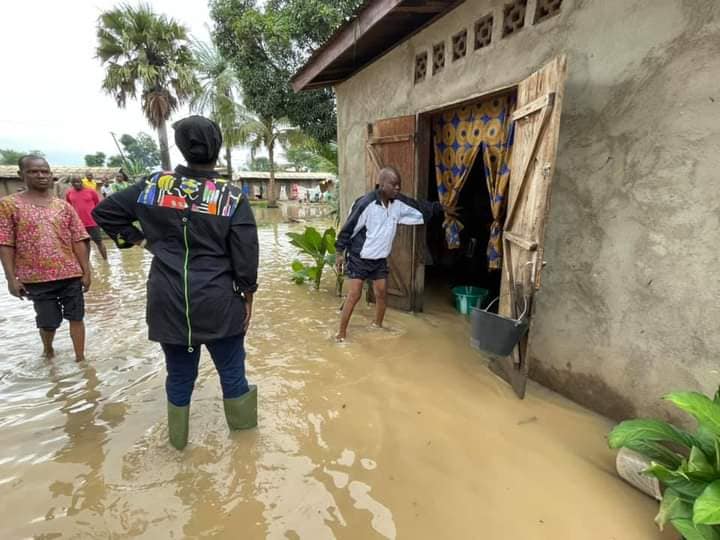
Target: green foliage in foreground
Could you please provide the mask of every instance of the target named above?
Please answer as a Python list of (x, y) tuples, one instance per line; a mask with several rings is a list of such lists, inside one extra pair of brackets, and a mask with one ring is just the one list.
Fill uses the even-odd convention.
[(720, 540), (720, 389), (712, 399), (702, 394), (694, 392), (674, 392), (664, 398), (697, 420), (697, 429), (693, 432), (682, 430), (664, 421), (649, 419), (633, 419), (618, 424), (609, 434), (609, 443), (612, 448), (624, 447), (646, 456), (653, 462), (644, 473), (658, 479), (665, 488), (662, 502), (656, 521), (661, 529), (669, 522), (687, 540)]
[[(335, 271), (335, 263), (336, 259), (335, 248), (336, 232), (334, 228), (329, 228), (321, 235), (319, 231), (313, 227), (306, 227), (304, 233), (287, 233), (291, 244), (299, 249), (301, 254), (311, 258), (313, 263), (307, 264), (296, 258), (291, 265), (293, 273), (292, 279), (295, 283), (302, 284), (308, 281), (314, 284), (314, 289), (319, 290), (324, 269), (327, 264)], [(342, 285), (342, 275), (337, 275), (337, 288), (340, 292)]]

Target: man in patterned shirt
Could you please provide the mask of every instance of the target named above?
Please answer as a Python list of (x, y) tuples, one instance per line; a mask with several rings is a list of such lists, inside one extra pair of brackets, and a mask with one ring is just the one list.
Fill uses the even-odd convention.
[(44, 348), (44, 355), (49, 358), (54, 356), (53, 342), (56, 331), (64, 318), (69, 321), (71, 337), (77, 362), (84, 360), (85, 337), (83, 292), (89, 289), (91, 281), (89, 259), (88, 234), (74, 209), (66, 202), (54, 197), (52, 189), (53, 180), (49, 166), (45, 159), (30, 155), (19, 159), (19, 174), (25, 183), (27, 190), (0, 199), (0, 257), (11, 296), (32, 299), (36, 313), (36, 320)]

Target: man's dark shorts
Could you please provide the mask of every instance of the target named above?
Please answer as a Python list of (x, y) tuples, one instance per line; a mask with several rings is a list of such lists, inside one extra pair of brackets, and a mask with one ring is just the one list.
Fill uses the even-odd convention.
[(346, 274), (351, 279), (373, 280), (373, 281), (387, 278), (388, 274), (387, 259), (365, 259), (351, 255), (348, 256)]
[(33, 302), (36, 313), (36, 323), (38, 328), (48, 330), (56, 330), (61, 324), (63, 318), (69, 321), (82, 321), (84, 317), (84, 297), (80, 278), (72, 278), (58, 281), (24, 284), (29, 297)]
[(90, 238), (93, 242), (98, 243), (102, 241), (101, 235), (101, 231), (99, 226), (94, 226), (96, 227), (86, 227), (86, 230)]

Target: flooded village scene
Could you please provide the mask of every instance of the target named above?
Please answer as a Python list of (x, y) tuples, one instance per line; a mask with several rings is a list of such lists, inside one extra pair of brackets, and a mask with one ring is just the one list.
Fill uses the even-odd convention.
[(8, 0), (0, 40), (9, 77), (0, 91), (0, 538), (4, 539), (573, 540), (720, 540), (720, 276), (718, 272), (720, 132), (720, 5), (716, 0), (308, 0), (90, 1)]

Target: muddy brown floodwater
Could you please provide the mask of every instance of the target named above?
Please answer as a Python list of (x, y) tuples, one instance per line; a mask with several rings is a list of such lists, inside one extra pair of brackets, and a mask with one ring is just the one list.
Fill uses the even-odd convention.
[(486, 369), (484, 359), (468, 347), (468, 327), (447, 307), (440, 305), (419, 316), (389, 311), (389, 330), (371, 331), (372, 308), (362, 304), (351, 323), (349, 342), (338, 346), (330, 340), (337, 322), (338, 299), (331, 294), (334, 280), (328, 275), (320, 293), (289, 283), (288, 265), (295, 255), (284, 234), (303, 225), (272, 224), (261, 227), (261, 285), (252, 328), (247, 340), (249, 378), (260, 387), (259, 429), (230, 434), (226, 428), (217, 376), (205, 355), (191, 410), (190, 445), (180, 454), (166, 443), (164, 370), (159, 347), (145, 340), (144, 291), (149, 254), (110, 248), (108, 265), (94, 259), (96, 279), (87, 299), (88, 362), (75, 365), (65, 326), (59, 334), (58, 357), (51, 363), (40, 358), (31, 305), (10, 298), (0, 282), (0, 539), (52, 539), (138, 538), (349, 539), (649, 540), (663, 538), (652, 522), (658, 505), (617, 479), (605, 438), (611, 423), (534, 384), (523, 402)]

